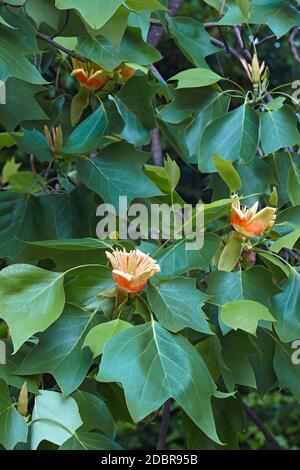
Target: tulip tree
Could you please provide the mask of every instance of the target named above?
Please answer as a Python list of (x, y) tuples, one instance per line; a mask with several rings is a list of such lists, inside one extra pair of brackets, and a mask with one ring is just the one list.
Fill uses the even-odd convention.
[[(181, 15), (182, 0), (13, 0), (0, 3), (0, 77), (1, 82), (0, 131), (1, 186), (0, 201), (0, 336), (7, 358), (0, 363), (0, 449), (122, 449), (118, 431), (123, 426), (156, 423), (159, 435), (152, 448), (166, 449), (168, 421), (175, 418), (188, 449), (237, 449), (248, 417), (258, 423), (271, 447), (281, 447), (244, 401), (250, 391), (262, 397), (274, 389), (287, 390), (300, 403), (300, 366), (293, 360), (293, 342), (300, 339), (300, 207), (300, 170), (299, 95), (296, 81), (291, 85), (274, 76), (270, 58), (274, 43), (285, 44), (294, 64), (300, 63), (299, 34), (300, 14), (298, 1), (266, 0), (200, 0), (196, 18)], [(124, 212), (138, 202), (150, 208), (152, 204), (188, 204), (180, 182), (181, 172), (189, 171), (204, 190), (204, 246), (187, 251), (185, 240), (162, 232), (155, 240), (122, 239), (117, 225), (108, 238), (97, 237), (98, 206), (105, 202)], [(177, 49), (178, 62), (170, 73), (165, 65), (168, 53), (162, 43), (170, 41), (169, 55)], [(121, 250), (140, 250), (130, 255), (128, 269), (124, 267), (124, 254), (111, 255)], [(138, 263), (144, 263), (146, 274), (138, 275)], [(121, 207), (120, 196), (126, 197), (127, 207)], [(148, 252), (152, 260), (142, 258)]]

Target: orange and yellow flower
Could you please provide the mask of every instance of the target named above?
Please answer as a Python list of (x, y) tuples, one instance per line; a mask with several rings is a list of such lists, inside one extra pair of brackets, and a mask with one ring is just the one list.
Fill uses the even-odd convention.
[(136, 71), (136, 70), (124, 63), (122, 64), (114, 71), (118, 72), (125, 81), (129, 79), (135, 75)]
[(118, 83), (124, 82), (128, 80), (135, 75), (136, 70), (124, 63), (121, 64), (117, 67), (111, 72), (105, 70), (95, 63), (93, 62), (88, 62), (84, 63), (76, 59), (72, 59), (74, 69), (71, 74), (80, 84), (82, 86), (87, 88), (91, 90), (95, 90), (103, 88), (109, 80), (114, 80)]
[(123, 251), (117, 249), (112, 252), (106, 252), (106, 255), (113, 267), (112, 276), (117, 285), (123, 290), (129, 293), (137, 292), (143, 289), (149, 279), (158, 272), (160, 272), (160, 268), (157, 262), (153, 258), (137, 249), (127, 252), (124, 247)]
[(231, 211), (230, 216), (230, 220), (235, 230), (243, 236), (249, 238), (260, 236), (264, 231), (273, 227), (276, 217), (276, 208), (267, 207), (257, 212), (258, 208), (258, 202), (255, 203), (251, 208), (241, 207), (240, 202), (237, 196), (235, 196), (232, 203)]
[(112, 74), (102, 69), (100, 66), (93, 62), (88, 62), (84, 63), (78, 60), (73, 59), (73, 63), (74, 69), (71, 74), (80, 84), (80, 85), (85, 87), (91, 90), (95, 90), (100, 89), (105, 86), (108, 81), (111, 77)]

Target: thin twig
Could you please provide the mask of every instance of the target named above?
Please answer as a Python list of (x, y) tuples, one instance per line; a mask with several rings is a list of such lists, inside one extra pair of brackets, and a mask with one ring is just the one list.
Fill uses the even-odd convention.
[(160, 431), (158, 440), (156, 448), (156, 450), (167, 450), (166, 447), (166, 443), (167, 437), (170, 421), (171, 403), (171, 399), (168, 399), (163, 406), (163, 410), (161, 422), (160, 427)]
[(57, 93), (59, 89), (60, 79), (60, 75), (61, 65), (59, 64), (57, 68), (55, 82), (55, 89)]
[(81, 56), (74, 52), (66, 48), (55, 41), (49, 36), (38, 32), (37, 37), (40, 39), (48, 43), (53, 47), (56, 49), (61, 51), (76, 59), (81, 61), (82, 62), (89, 62), (89, 59), (85, 58), (86, 57)]
[(66, 17), (64, 23), (60, 29), (59, 31), (58, 31), (54, 34), (51, 37), (52, 40), (57, 37), (61, 35), (67, 26), (69, 21), (70, 15), (70, 10), (67, 10), (66, 13)]
[(245, 49), (245, 46), (243, 38), (241, 32), (240, 27), (236, 26), (234, 26), (234, 30), (237, 40), (238, 44), (241, 49)]
[(270, 40), (277, 38), (275, 34), (272, 34), (267, 36), (255, 43), (256, 47), (258, 47), (267, 42)]
[(255, 423), (258, 428), (263, 434), (264, 435), (267, 442), (276, 450), (285, 450), (277, 441), (274, 437), (269, 431), (260, 419), (252, 409), (247, 404), (243, 402), (243, 405), (246, 413), (251, 420)]
[(35, 166), (35, 162), (34, 155), (32, 154), (30, 154), (30, 164), (32, 173), (36, 178), (37, 174), (37, 171)]
[(218, 25), (218, 30), (221, 38), (225, 46), (226, 53), (227, 52), (229, 52), (229, 47), (225, 38), (222, 28), (219, 26)]
[(152, 131), (151, 148), (153, 160), (154, 165), (159, 166), (163, 166), (163, 155), (161, 147), (160, 138), (160, 132), (158, 128), (156, 128)]

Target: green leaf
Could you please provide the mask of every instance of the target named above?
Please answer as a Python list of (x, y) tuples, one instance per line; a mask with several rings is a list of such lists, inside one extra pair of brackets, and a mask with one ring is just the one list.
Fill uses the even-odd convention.
[(232, 232), (229, 237), (229, 239), (226, 243), (222, 251), (219, 261), (218, 266), (218, 270), (222, 271), (231, 272), (237, 265), (242, 253), (242, 246), (244, 242), (243, 237), (236, 232)]
[(15, 407), (15, 404), (11, 400), (8, 387), (4, 381), (0, 378), (0, 444), (4, 446), (5, 449), (10, 450), (14, 448), (18, 442), (26, 442), (27, 440), (28, 427), (25, 421), (24, 417), (19, 414)]
[(16, 371), (19, 366), (31, 349), (29, 346), (25, 345), (15, 354), (13, 352), (13, 346), (11, 340), (1, 340), (5, 343), (6, 353), (6, 364), (0, 364), (0, 378), (4, 380), (6, 384), (20, 390), (26, 380), (28, 391), (31, 393), (38, 394), (39, 378), (35, 376), (34, 377), (24, 376), (20, 376), (16, 374)]
[(177, 80), (178, 82), (177, 89), (188, 88), (203, 87), (217, 83), (217, 82), (223, 78), (217, 74), (209, 69), (201, 68), (196, 68), (192, 69), (186, 70), (177, 74), (168, 80)]
[[(257, 193), (264, 194), (270, 194), (270, 187), (274, 182), (274, 178), (272, 173), (263, 159), (256, 158), (250, 162), (246, 165), (241, 162), (237, 164), (237, 170), (242, 180), (243, 186), (243, 195), (251, 195), (253, 194), (256, 195), (246, 199), (246, 203), (249, 205), (254, 204), (257, 200)], [(260, 175), (259, 179), (256, 175)]]
[(208, 287), (206, 292), (210, 298), (209, 301), (217, 305), (222, 305), (228, 302), (240, 299), (256, 300), (268, 307), (270, 303), (270, 298), (281, 291), (272, 281), (272, 276), (270, 271), (264, 267), (260, 266), (256, 266), (246, 271), (238, 271), (229, 273), (218, 271), (210, 274), (207, 279)]
[(275, 324), (275, 329), (282, 342), (286, 343), (300, 338), (300, 274), (295, 269), (291, 269), (289, 279), (284, 282), (281, 286), (282, 292), (275, 296), (272, 300), (270, 309), (272, 314), (275, 318), (277, 320)]
[(274, 186), (272, 190), (272, 192), (269, 199), (269, 204), (276, 207), (278, 206), (278, 192), (276, 186)]
[(284, 273), (286, 277), (289, 277), (290, 273), (290, 271), (287, 265), (276, 256), (275, 256), (271, 253), (267, 251), (260, 250), (256, 250), (260, 258), (262, 258), (268, 267), (271, 266), (271, 270), (275, 265), (275, 269), (278, 268)]
[(129, 143), (135, 145), (139, 145), (148, 144), (151, 136), (150, 131), (144, 128), (137, 116), (116, 96), (112, 97), (112, 95), (109, 99), (113, 100), (120, 115), (123, 120), (124, 124), (122, 131), (118, 134), (120, 138), (125, 140)]
[(230, 190), (232, 192), (236, 192), (241, 189), (242, 185), (241, 179), (238, 173), (235, 169), (230, 161), (225, 160), (219, 156), (215, 154), (213, 157), (213, 161), (217, 171)]
[(175, 160), (172, 160), (168, 154), (166, 158), (164, 161), (164, 167), (166, 171), (168, 179), (170, 191), (173, 192), (176, 188), (179, 182), (180, 178), (180, 169)]
[(126, 0), (126, 5), (131, 9), (136, 11), (153, 10), (163, 10), (167, 11), (169, 9), (168, 8), (161, 4), (159, 1), (155, 0)]
[(56, 250), (73, 251), (93, 251), (99, 249), (110, 249), (112, 246), (112, 242), (109, 240), (106, 241), (92, 238), (81, 238), (77, 239), (53, 240), (38, 241), (34, 242), (28, 242), (27, 244), (34, 246), (47, 248)]
[(48, 141), (45, 135), (39, 131), (35, 129), (30, 130), (26, 129), (23, 129), (22, 135), (16, 137), (17, 144), (20, 150), (27, 154), (32, 154), (36, 157), (41, 161), (53, 161), (54, 159), (53, 155), (50, 149)]
[[(96, 212), (95, 195), (85, 187), (77, 187), (69, 192), (65, 192), (50, 194), (47, 198), (47, 203), (49, 204), (55, 215), (56, 235), (54, 238), (65, 239), (76, 237), (86, 237), (95, 233), (93, 217)], [(51, 238), (51, 233), (49, 233), (48, 237), (42, 237), (47, 239)]]
[[(142, 173), (141, 168), (144, 163), (149, 159), (150, 154), (138, 150), (126, 143), (115, 143), (103, 149), (97, 157), (91, 158), (84, 157), (78, 158), (76, 164), (79, 177), (85, 185), (98, 194), (108, 203), (113, 204), (117, 211), (119, 204), (119, 196), (127, 196), (129, 205), (133, 199), (144, 197), (156, 196), (161, 194), (157, 187)], [(138, 179), (138, 186), (136, 183)]]
[(294, 246), (300, 237), (300, 228), (296, 230), (295, 230), (288, 234), (280, 238), (271, 244), (271, 251), (277, 253), (282, 249), (284, 248), (293, 249)]
[(43, 440), (51, 442), (58, 445), (61, 445), (71, 437), (82, 424), (82, 420), (80, 416), (76, 401), (72, 397), (64, 398), (60, 393), (46, 390), (40, 390), (40, 394), (36, 397), (32, 415), (31, 432), (31, 449), (35, 450)]
[(184, 410), (202, 431), (216, 442), (220, 442), (216, 432), (211, 406), (211, 398), (216, 392), (216, 387), (202, 358), (188, 341), (179, 335), (175, 336), (165, 330), (156, 321), (146, 324), (130, 328), (113, 337), (105, 347), (99, 374), (96, 378), (102, 382), (121, 382), (124, 388), (128, 408), (133, 419), (136, 423), (159, 408), (171, 396)]
[(48, 271), (34, 266), (18, 264), (3, 269), (0, 273), (0, 315), (5, 320), (9, 327), (13, 342), (15, 352), (33, 335), (48, 328), (60, 315), (64, 307), (65, 299), (63, 284), (63, 274)]
[[(118, 94), (117, 97), (130, 112), (133, 113), (142, 126), (147, 130), (151, 130), (156, 127), (155, 113), (154, 112), (156, 94), (159, 92), (158, 86), (148, 82), (147, 77), (143, 76), (134, 76), (128, 81)], [(135, 92), (139, 88), (139, 95)]]
[(80, 120), (85, 109), (89, 106), (90, 98), (91, 91), (88, 88), (84, 87), (80, 87), (80, 88), (77, 94), (72, 98), (71, 107), (71, 122), (72, 126), (73, 126), (77, 125)]
[(187, 435), (188, 449), (193, 450), (199, 449), (203, 451), (212, 450), (239, 450), (239, 446), (240, 434), (246, 429), (245, 414), (241, 401), (233, 397), (229, 397), (227, 400), (221, 400), (213, 399), (212, 404), (217, 427), (220, 438), (226, 445), (219, 445), (209, 439), (195, 426), (193, 422), (186, 417), (184, 417), (183, 424), (183, 428)]
[(47, 83), (40, 74), (36, 67), (25, 57), (25, 54), (33, 53), (22, 39), (22, 37), (16, 33), (1, 26), (0, 37), (0, 80), (5, 82), (10, 77), (14, 77), (20, 80), (23, 80), (28, 83), (37, 84), (45, 84)]
[(6, 104), (1, 104), (0, 123), (8, 130), (13, 131), (19, 124), (31, 121), (44, 121), (50, 119), (44, 111), (36, 99), (37, 94), (45, 90), (45, 87), (38, 85), (27, 83), (21, 79), (9, 78), (6, 82)]
[(274, 111), (278, 110), (282, 108), (286, 99), (285, 97), (278, 97), (274, 99), (273, 100), (266, 104), (266, 109), (270, 111)]
[(298, 154), (289, 154), (291, 164), (288, 176), (288, 185), (287, 189), (290, 200), (293, 206), (300, 204), (300, 159)]
[(102, 104), (101, 104), (97, 110), (77, 126), (74, 131), (70, 135), (66, 144), (64, 147), (63, 152), (69, 154), (84, 154), (89, 152), (93, 150), (97, 144), (99, 140), (104, 134), (106, 130), (108, 123), (106, 113)]
[(59, 450), (66, 451), (81, 451), (86, 450), (90, 451), (101, 450), (122, 450), (122, 448), (115, 442), (104, 435), (100, 433), (94, 432), (85, 433), (81, 432), (78, 432), (62, 444)]
[(280, 389), (288, 389), (292, 393), (296, 400), (300, 403), (300, 371), (299, 364), (293, 364), (291, 359), (294, 351), (289, 345), (283, 345), (278, 342), (276, 342), (274, 358), (274, 369), (278, 378)]
[(279, 38), (285, 35), (293, 26), (300, 26), (300, 13), (293, 7), (289, 1), (285, 0), (274, 0), (267, 2), (263, 0), (253, 0), (251, 7), (252, 12), (249, 23), (260, 24), (266, 23), (276, 35)]
[(13, 132), (15, 133), (9, 132), (2, 132), (4, 133), (0, 133), (0, 149), (2, 149), (6, 147), (9, 148), (15, 145), (16, 143), (15, 137), (17, 136), (21, 136), (23, 134), (20, 132)]
[(162, 271), (156, 276), (161, 279), (165, 279), (178, 276), (188, 271), (195, 269), (201, 269), (206, 270), (212, 258), (216, 253), (220, 245), (220, 238), (213, 234), (206, 234), (204, 240), (204, 245), (202, 249), (198, 250), (186, 250), (185, 243), (187, 242), (183, 239), (163, 251), (160, 255), (158, 261)]
[(212, 159), (214, 154), (219, 154), (224, 160), (234, 161), (239, 159), (246, 163), (250, 162), (254, 157), (258, 146), (259, 138), (259, 120), (257, 112), (247, 105), (243, 105), (215, 120), (205, 129), (200, 143), (199, 154), (199, 167), (202, 172), (214, 172), (215, 168)]
[(192, 18), (186, 17), (178, 17), (180, 16), (173, 17), (167, 17), (169, 33), (175, 40), (178, 47), (188, 59), (197, 67), (208, 68), (208, 66), (205, 59), (208, 55), (216, 53), (218, 49), (210, 43), (211, 38), (205, 29), (202, 23)]
[(50, 26), (57, 31), (59, 29), (60, 21), (62, 13), (56, 9), (54, 3), (47, 0), (26, 0), (25, 7), (26, 12), (35, 22), (38, 28), (39, 28), (42, 23), (45, 23)]
[[(251, 24), (267, 24), (274, 33), (279, 38), (283, 36), (294, 26), (300, 26), (300, 16), (298, 11), (292, 6), (288, 0), (274, 0), (270, 1), (260, 0), (252, 0), (251, 5), (251, 14), (248, 22)], [(237, 4), (230, 4), (225, 16), (217, 23), (221, 25), (236, 25), (244, 22), (244, 16)]]
[(78, 10), (81, 15), (88, 24), (94, 29), (98, 29), (102, 27), (114, 14), (117, 10), (122, 4), (124, 0), (110, 0), (109, 2), (101, 0), (84, 0), (84, 2), (80, 1), (80, 2), (73, 0), (55, 0), (55, 4), (58, 9), (66, 10), (70, 9), (74, 9)]
[(210, 87), (197, 88), (192, 92), (188, 89), (177, 89), (173, 90), (172, 101), (165, 106), (161, 108), (158, 114), (159, 119), (171, 123), (177, 124), (185, 120), (185, 119), (200, 115), (202, 120), (202, 115), (225, 97), (215, 91)]
[(259, 320), (275, 321), (267, 308), (263, 305), (258, 302), (250, 300), (237, 300), (224, 304), (221, 309), (221, 317), (223, 322), (235, 330), (241, 329), (254, 335), (256, 335), (256, 331)]
[(249, 17), (250, 13), (250, 7), (249, 0), (236, 0), (238, 6), (243, 16), (245, 21), (247, 21)]
[(16, 175), (21, 165), (21, 163), (17, 163), (15, 162), (15, 158), (14, 156), (9, 160), (7, 160), (7, 161), (3, 167), (2, 172), (2, 179), (1, 177), (2, 184), (4, 184), (8, 182), (11, 176)]
[(253, 344), (250, 341), (249, 335), (241, 330), (236, 331), (231, 331), (221, 338), (222, 350), (222, 356), (224, 363), (222, 367), (222, 374), (226, 387), (230, 391), (234, 391), (236, 388), (236, 384), (257, 389), (257, 384), (253, 368), (250, 360), (257, 351)]
[(108, 407), (104, 400), (100, 397), (99, 393), (97, 396), (91, 393), (85, 392), (87, 391), (78, 390), (73, 396), (78, 404), (80, 415), (82, 419), (83, 423), (79, 431), (80, 433), (85, 432), (91, 431), (96, 429), (101, 431), (109, 437), (114, 438), (116, 433), (115, 429), (115, 425), (112, 416)]
[(83, 347), (89, 347), (93, 354), (94, 358), (102, 354), (104, 349), (105, 344), (115, 335), (120, 332), (133, 326), (131, 324), (123, 320), (118, 319), (114, 320), (100, 324), (91, 329), (84, 340)]
[(92, 313), (88, 313), (72, 305), (67, 304), (60, 318), (43, 333), (38, 336), (39, 342), (26, 357), (17, 370), (17, 374), (22, 375), (33, 375), (43, 373), (49, 373), (54, 376), (65, 397), (77, 389), (84, 379), (92, 363), (92, 357), (88, 349), (82, 350), (84, 340), (90, 329), (100, 321), (105, 321), (101, 313), (97, 314), (97, 310)]
[(289, 106), (283, 106), (282, 108), (276, 111), (259, 113), (261, 124), (261, 141), (264, 153), (267, 155), (276, 151), (282, 148), (292, 146), (300, 143), (300, 135), (297, 129), (297, 116)]
[(156, 62), (162, 58), (158, 51), (146, 43), (143, 39), (139, 28), (127, 27), (126, 32), (123, 38), (119, 49), (115, 48), (108, 40), (101, 36), (98, 36), (94, 38), (88, 37), (90, 36), (79, 37), (76, 49), (78, 52), (87, 58), (95, 62), (106, 70), (110, 71), (117, 67), (122, 62), (135, 63), (141, 65), (148, 65)]
[(15, 193), (34, 193), (41, 192), (41, 184), (43, 183), (43, 179), (40, 177), (39, 179), (29, 171), (21, 171), (9, 177), (9, 182), (10, 184), (8, 188), (9, 191)]
[(202, 309), (206, 299), (206, 295), (196, 289), (195, 280), (191, 279), (179, 278), (170, 281), (163, 284), (149, 287), (147, 291), (148, 300), (150, 307), (162, 326), (171, 331), (176, 333), (185, 328), (191, 328), (197, 331), (207, 334), (213, 334), (208, 324), (206, 316)]
[(55, 223), (55, 217), (45, 197), (37, 197), (30, 194), (12, 193), (2, 191), (0, 194), (0, 258), (8, 259), (11, 261), (15, 260), (24, 247), (20, 239), (32, 241), (36, 239), (38, 240), (45, 239), (49, 237), (56, 238)]
[[(110, 297), (105, 297), (105, 293), (106, 291), (110, 292), (115, 287), (115, 283), (112, 278), (112, 274), (111, 270), (105, 266), (99, 266), (87, 268), (76, 269), (76, 276), (69, 281), (65, 286), (65, 290), (67, 302), (89, 311), (94, 311), (96, 309), (103, 311), (109, 319), (114, 307), (114, 303), (115, 299)], [(93, 258), (95, 252), (91, 252)], [(104, 261), (107, 261), (106, 256)]]

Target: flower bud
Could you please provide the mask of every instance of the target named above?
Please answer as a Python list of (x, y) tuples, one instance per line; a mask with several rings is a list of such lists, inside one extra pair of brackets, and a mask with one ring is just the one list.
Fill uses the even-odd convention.
[(28, 393), (27, 382), (25, 381), (20, 391), (18, 403), (18, 410), (21, 415), (25, 417), (28, 415)]

